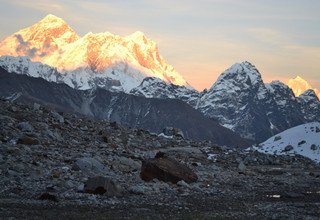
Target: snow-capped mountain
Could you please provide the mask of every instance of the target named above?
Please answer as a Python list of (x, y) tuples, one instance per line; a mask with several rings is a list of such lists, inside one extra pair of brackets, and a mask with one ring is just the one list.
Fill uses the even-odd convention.
[(144, 79), (142, 83), (137, 87), (131, 90), (130, 93), (134, 95), (147, 97), (148, 98), (172, 99), (179, 99), (191, 105), (191, 106), (196, 107), (200, 96), (201, 96), (201, 93), (191, 88), (167, 83), (157, 78), (151, 77), (149, 77)]
[(292, 127), (305, 123), (319, 120), (320, 115), (318, 106), (320, 103), (316, 98), (316, 96), (312, 96), (312, 92), (305, 94), (305, 97), (296, 98), (290, 87), (279, 81), (274, 81), (269, 84), (264, 83), (260, 73), (255, 66), (248, 62), (243, 62), (235, 64), (221, 74), (218, 79), (209, 90), (205, 90), (200, 93), (189, 88), (174, 85), (167, 83), (155, 78), (147, 78), (137, 87), (130, 91), (132, 94), (147, 97), (179, 99), (189, 104), (200, 111), (209, 118), (215, 119), (222, 125), (231, 129), (243, 137), (258, 141), (263, 141), (273, 135)]
[(33, 62), (27, 57), (22, 57), (2, 56), (0, 59), (0, 66), (9, 72), (14, 72), (14, 73), (27, 75), (33, 77), (39, 77), (44, 79), (50, 82), (64, 83), (75, 89), (80, 89), (95, 88), (97, 87), (106, 89), (112, 91), (117, 91), (121, 90), (121, 84), (119, 80), (115, 80), (110, 78), (104, 74), (97, 75), (93, 74), (88, 74), (84, 72), (80, 73), (74, 72), (64, 73), (60, 73), (57, 69), (39, 62)]
[(288, 80), (287, 85), (292, 89), (294, 93), (297, 97), (307, 90), (310, 89), (314, 90), (315, 93), (318, 97), (320, 100), (320, 92), (319, 90), (314, 88), (305, 80), (299, 76), (296, 76), (296, 78)]
[(314, 90), (309, 89), (300, 95), (297, 99), (301, 106), (301, 110), (304, 116), (305, 120), (309, 122), (316, 121), (320, 122), (320, 102), (314, 91)]
[(272, 108), (277, 105), (272, 98), (262, 80), (261, 75), (254, 65), (248, 62), (243, 62), (235, 64), (221, 74), (217, 81), (213, 85), (200, 99), (198, 107), (206, 116), (217, 119), (222, 125), (231, 129), (242, 135), (242, 136), (250, 139), (261, 140), (265, 139), (275, 133), (278, 133), (282, 128), (280, 125), (284, 123), (282, 119), (275, 116), (280, 115), (276, 108)]
[[(301, 110), (301, 107), (298, 101), (294, 95), (293, 92), (288, 86), (281, 82), (277, 80), (278, 81), (273, 81), (269, 84), (265, 84), (269, 92), (274, 100), (276, 104), (276, 106), (275, 106), (279, 111), (279, 116), (286, 121), (286, 128), (292, 127), (305, 123), (304, 115)], [(314, 121), (312, 120), (307, 120), (310, 121)]]
[(304, 124), (288, 129), (270, 138), (264, 142), (253, 148), (263, 153), (279, 155), (301, 155), (309, 158), (317, 162), (320, 162), (320, 122), (314, 122), (310, 123)]
[(3, 40), (0, 44), (0, 56), (27, 56), (32, 61), (37, 61), (55, 68), (60, 72), (65, 75), (64, 79), (71, 81), (75, 84), (73, 88), (84, 89), (92, 88), (92, 84), (88, 80), (92, 82), (96, 80), (91, 78), (109, 78), (122, 84), (113, 89), (128, 92), (133, 88), (139, 85), (145, 77), (156, 77), (161, 79), (166, 82), (190, 87), (186, 81), (171, 65), (167, 64), (160, 54), (156, 43), (139, 31), (125, 37), (121, 37), (107, 32), (94, 34), (95, 33), (89, 33), (80, 38), (68, 25), (64, 20), (53, 15), (48, 15), (40, 21), (32, 26), (21, 30)]
[(189, 105), (179, 100), (169, 99), (160, 99), (148, 98), (131, 95), (121, 92), (112, 92), (98, 88), (90, 90), (78, 90), (71, 88), (65, 84), (49, 82), (41, 78), (30, 77), (24, 74), (9, 73), (4, 69), (0, 67), (0, 97), (5, 97), (9, 100), (15, 100), (22, 103), (31, 104), (36, 103), (54, 108), (58, 111), (78, 113), (99, 119), (104, 119), (117, 122), (128, 127), (144, 129), (152, 132), (161, 133), (165, 127), (173, 127), (181, 129), (185, 138), (196, 140), (207, 140), (219, 145), (236, 146), (243, 147), (250, 146), (251, 144), (230, 130), (221, 126), (218, 122), (206, 118), (198, 111), (194, 109)]

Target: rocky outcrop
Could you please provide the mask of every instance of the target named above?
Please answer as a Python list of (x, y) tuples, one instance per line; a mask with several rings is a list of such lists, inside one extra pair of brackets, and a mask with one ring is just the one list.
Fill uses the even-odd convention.
[(303, 93), (298, 97), (298, 102), (300, 103), (302, 112), (306, 121), (309, 122), (311, 122), (320, 121), (320, 102), (317, 96), (313, 90), (309, 89)]
[(141, 172), (140, 175), (143, 180), (149, 181), (155, 178), (165, 182), (169, 182), (176, 183), (182, 180), (187, 183), (191, 183), (197, 181), (198, 177), (191, 169), (172, 158), (168, 157), (165, 153), (159, 151), (153, 159), (148, 159), (142, 162)]
[(85, 184), (84, 187), (84, 192), (88, 193), (105, 195), (108, 196), (117, 196), (121, 195), (121, 191), (120, 189), (114, 181), (110, 178), (101, 176), (96, 176), (98, 177), (93, 177), (88, 179)]

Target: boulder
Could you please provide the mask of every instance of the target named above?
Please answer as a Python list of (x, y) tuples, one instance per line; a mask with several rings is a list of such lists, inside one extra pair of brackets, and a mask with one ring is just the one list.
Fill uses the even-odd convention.
[(60, 123), (64, 123), (64, 117), (62, 116), (58, 113), (54, 111), (52, 111), (52, 115), (55, 119), (56, 120)]
[(113, 168), (122, 172), (126, 172), (137, 171), (140, 169), (141, 165), (142, 164), (130, 158), (124, 157), (117, 157), (119, 158), (115, 158), (115, 160), (113, 164)]
[(198, 177), (191, 169), (172, 158), (168, 157), (164, 152), (158, 152), (155, 157), (155, 158), (144, 160), (142, 164), (140, 176), (145, 181), (149, 181), (155, 178), (165, 182), (169, 182), (176, 183), (182, 180), (188, 183), (197, 181)]
[(294, 149), (292, 145), (287, 145), (284, 149), (283, 151), (286, 152), (290, 151)]
[(112, 178), (100, 176), (96, 176), (98, 177), (93, 177), (88, 179), (84, 185), (84, 192), (93, 194), (97, 194), (109, 196), (117, 196), (121, 195), (121, 191), (117, 184), (112, 180)]
[(33, 145), (36, 145), (40, 143), (38, 139), (31, 137), (30, 137), (26, 135), (27, 136), (23, 136), (21, 137), (17, 140), (17, 144)]
[(167, 136), (171, 136), (184, 138), (184, 135), (182, 131), (180, 131), (182, 130), (177, 128), (171, 127), (167, 127), (163, 129), (163, 134)]
[(106, 167), (101, 163), (95, 159), (94, 158), (87, 157), (83, 158), (77, 159), (72, 168), (72, 169), (77, 171), (80, 170), (86, 172), (93, 172), (97, 174), (101, 174), (105, 172), (106, 171)]
[(19, 129), (24, 132), (33, 132), (34, 128), (32, 126), (29, 122), (22, 122), (18, 124)]

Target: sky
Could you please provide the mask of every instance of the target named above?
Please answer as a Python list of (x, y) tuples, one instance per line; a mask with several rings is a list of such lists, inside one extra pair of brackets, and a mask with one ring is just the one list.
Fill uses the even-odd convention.
[(157, 42), (160, 53), (168, 63), (172, 65), (192, 86), (199, 90), (210, 87), (221, 73), (235, 63), (249, 61), (258, 68), (265, 82), (269, 82), (276, 79), (284, 82), (298, 75), (305, 79), (313, 86), (319, 89), (320, 85), (320, 0), (182, 0), (76, 0), (0, 0), (0, 40), (25, 27), (30, 26), (40, 20), (49, 13), (62, 18), (81, 36), (91, 31), (95, 33), (107, 31), (117, 35), (126, 36), (138, 30), (144, 32), (147, 37)]

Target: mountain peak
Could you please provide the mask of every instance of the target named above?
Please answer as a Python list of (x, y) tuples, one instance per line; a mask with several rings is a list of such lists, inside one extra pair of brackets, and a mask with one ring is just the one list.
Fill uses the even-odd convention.
[(143, 32), (137, 31), (130, 35), (125, 37), (114, 35), (108, 32), (96, 33), (89, 33), (80, 38), (68, 25), (64, 20), (54, 15), (50, 14), (32, 26), (21, 30), (6, 38), (0, 45), (0, 56), (28, 56), (32, 62), (38, 61), (56, 68), (61, 72), (66, 73), (73, 72), (80, 72), (85, 79), (81, 79), (77, 84), (86, 84), (88, 76), (90, 78), (105, 76), (121, 82), (121, 86), (125, 91), (129, 91), (134, 87), (139, 85), (145, 77), (149, 76), (153, 77), (157, 77), (169, 83), (188, 86), (188, 82), (170, 65), (164, 60), (160, 54), (156, 43), (145, 36)]
[(52, 14), (49, 14), (45, 16), (41, 21), (46, 22), (62, 22), (66, 23), (65, 22), (63, 19)]
[(296, 96), (298, 97), (299, 96), (307, 90), (310, 89), (314, 90), (315, 94), (320, 98), (320, 92), (319, 90), (312, 87), (306, 80), (299, 76), (297, 76), (293, 79), (289, 79), (287, 82), (287, 85), (292, 89), (295, 95)]
[(243, 61), (245, 62), (237, 63), (233, 64), (233, 65), (222, 73), (215, 84), (212, 87), (218, 82), (220, 81), (229, 80), (246, 81), (247, 78), (249, 78), (252, 84), (255, 84), (261, 82), (262, 84), (262, 80), (260, 72), (257, 69), (254, 65), (247, 61)]
[(307, 90), (301, 94), (300, 95), (299, 97), (301, 98), (305, 98), (308, 97), (314, 99), (319, 100), (316, 93), (313, 89), (309, 89)]

